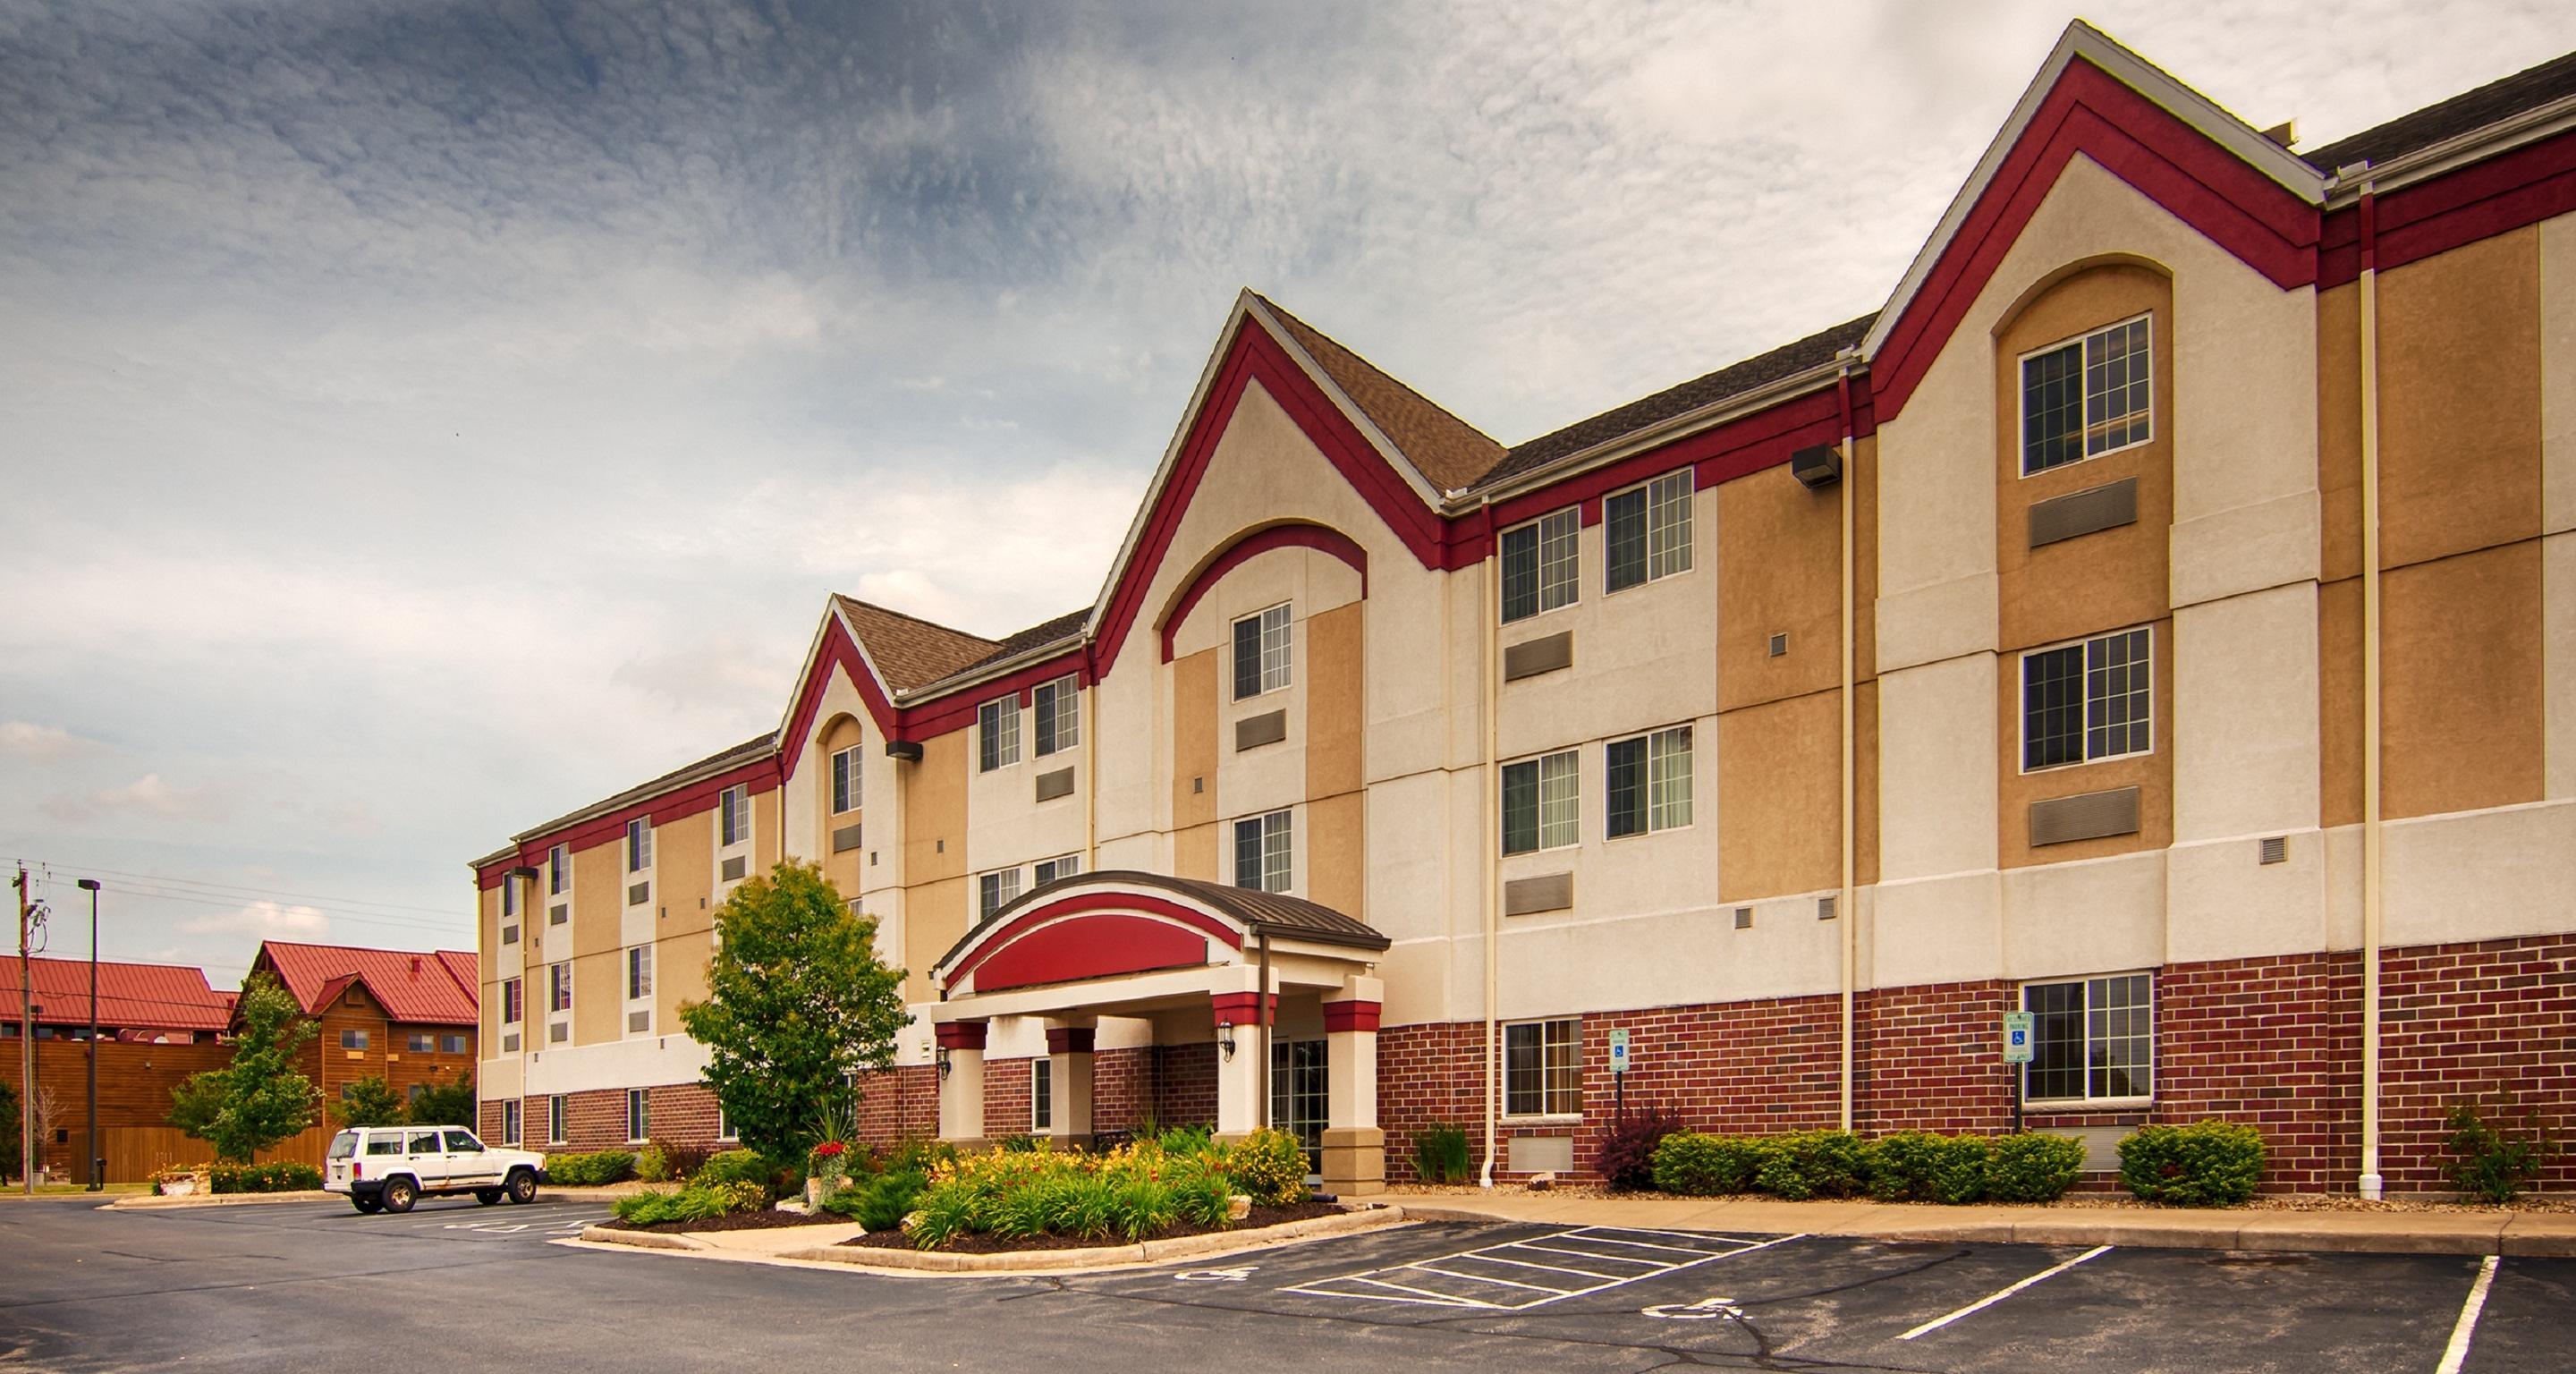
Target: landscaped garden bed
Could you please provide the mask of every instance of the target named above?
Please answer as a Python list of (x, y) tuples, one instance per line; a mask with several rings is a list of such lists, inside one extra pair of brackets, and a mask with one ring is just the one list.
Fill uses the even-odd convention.
[[(922, 1247), (898, 1229), (864, 1234), (839, 1243), (845, 1247), (887, 1249), (953, 1254), (987, 1254), (1084, 1249), (1126, 1241), (1124, 1236), (1096, 1237), (1043, 1233), (1008, 1238), (989, 1232), (961, 1233), (933, 1247)], [(1250, 1230), (1338, 1214), (1345, 1210), (1337, 1204), (1311, 1200), (1283, 1206), (1254, 1206), (1243, 1221), (1213, 1227), (1177, 1222), (1137, 1240), (1159, 1240), (1225, 1232)]]
[(765, 1207), (761, 1210), (727, 1213), (703, 1218), (666, 1221), (640, 1224), (617, 1220), (602, 1223), (602, 1229), (617, 1231), (638, 1231), (662, 1234), (680, 1234), (786, 1228), (824, 1224), (846, 1224), (848, 1219), (828, 1212), (800, 1213)]

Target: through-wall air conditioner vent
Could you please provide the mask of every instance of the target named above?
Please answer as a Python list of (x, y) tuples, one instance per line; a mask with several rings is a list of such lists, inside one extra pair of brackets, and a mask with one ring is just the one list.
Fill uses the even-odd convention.
[(563, 1043), (568, 1041), (570, 1029), (569, 1024), (558, 1022), (550, 1025), (548, 1029), (548, 1039), (550, 1043)]
[(629, 1033), (640, 1033), (649, 1031), (651, 1023), (651, 1014), (649, 1010), (637, 1010), (629, 1013), (628, 1022)]
[(720, 871), (720, 879), (727, 882), (741, 880), (747, 874), (747, 856), (737, 856), (723, 860)]
[(2286, 837), (2275, 836), (2260, 838), (2258, 852), (2258, 863), (2262, 865), (2272, 865), (2287, 862), (2287, 844)]
[(641, 905), (647, 903), (650, 898), (651, 886), (650, 881), (631, 884), (627, 891), (627, 905)]
[(1733, 913), (1733, 925), (1737, 930), (1753, 928), (1754, 918), (1753, 908), (1749, 906), (1738, 906)]
[(569, 904), (557, 904), (549, 908), (549, 925), (560, 925), (566, 923), (569, 918)]
[(509, 1033), (502, 1036), (502, 1052), (507, 1053), (515, 1053), (519, 1051), (521, 1042), (520, 1037), (517, 1033)]
[(509, 925), (501, 928), (501, 942), (506, 945), (518, 943), (520, 936), (520, 927), (516, 925)]
[(1784, 633), (1775, 633), (1768, 637), (1768, 656), (1773, 657), (1785, 656), (1788, 646), (1788, 635)]
[(1832, 920), (1838, 917), (1838, 895), (1829, 895), (1818, 898), (1817, 916), (1819, 920)]

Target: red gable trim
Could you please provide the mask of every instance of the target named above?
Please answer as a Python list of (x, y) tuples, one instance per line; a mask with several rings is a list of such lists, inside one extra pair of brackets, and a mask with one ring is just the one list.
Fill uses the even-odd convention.
[(478, 889), (497, 887), (510, 866), (540, 866), (553, 845), (562, 844), (575, 851), (620, 838), (629, 820), (646, 816), (658, 827), (714, 808), (722, 792), (736, 785), (746, 786), (748, 795), (755, 796), (777, 789), (783, 781), (776, 759), (763, 759), (631, 804), (620, 809), (522, 842), (515, 857), (478, 869)]
[(1149, 513), (1134, 549), (1109, 596), (1094, 655), (1095, 671), (1103, 676), (1112, 669), (1126, 638), (1143, 612), (1143, 599), (1247, 386), (1257, 382), (1428, 570), (1443, 568), (1444, 522), (1291, 359), (1270, 334), (1247, 316), (1240, 322), (1229, 349), (1185, 439), (1178, 460)]
[(849, 678), (881, 740), (900, 738), (901, 713), (893, 705), (850, 636), (837, 610), (827, 612), (827, 624), (811, 670), (802, 683), (780, 746), (781, 781), (794, 776), (833, 673), (838, 670)]
[(957, 963), (942, 973), (951, 985), (970, 974), (989, 957), (1041, 924), (1094, 912), (1145, 913), (1189, 926), (1232, 948), (1241, 949), (1242, 935), (1234, 926), (1165, 898), (1130, 892), (1101, 891), (1074, 895), (1042, 905), (991, 931), (961, 955)]
[(1035, 686), (1070, 674), (1077, 677), (1079, 686), (1089, 686), (1093, 680), (1084, 655), (1076, 649), (1041, 661), (1010, 674), (944, 695), (900, 712), (902, 738), (919, 741), (930, 739), (973, 724), (981, 704), (1008, 695), (1016, 696), (1022, 705), (1030, 705), (1030, 693)]
[[(2398, 191), (2374, 197), (2376, 268), (2388, 270), (2576, 210), (2576, 133), (2559, 135)], [(2321, 290), (2355, 281), (2362, 267), (2363, 229), (2359, 206), (2334, 211), (2326, 221), (2318, 278)]]
[(1160, 620), (1162, 662), (1172, 662), (1174, 635), (1202, 597), (1226, 574), (1258, 554), (1282, 548), (1303, 547), (1326, 553), (1349, 565), (1361, 578), (1363, 600), (1367, 593), (1367, 551), (1341, 532), (1319, 525), (1301, 522), (1268, 527), (1238, 539), (1179, 591)]
[(1875, 396), (1881, 418), (1897, 414), (2070, 160), (2081, 152), (2285, 289), (2314, 282), (2321, 231), (2319, 212), (2199, 131), (2081, 58), (2068, 65), (1872, 359)]

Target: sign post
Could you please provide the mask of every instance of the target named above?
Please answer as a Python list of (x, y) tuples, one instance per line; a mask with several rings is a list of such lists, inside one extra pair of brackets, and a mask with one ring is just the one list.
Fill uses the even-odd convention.
[(1617, 1119), (1624, 1120), (1624, 1080), (1631, 1066), (1630, 1031), (1626, 1028), (1612, 1028), (1609, 1041), (1610, 1067), (1614, 1083), (1614, 1109)]
[(2023, 1094), (2022, 1067), (2032, 1062), (2034, 1049), (2034, 1015), (2026, 1011), (2009, 1011), (2002, 1015), (2002, 1048), (2003, 1060), (2013, 1077), (2014, 1113), (2014, 1130), (2017, 1135), (2022, 1129)]

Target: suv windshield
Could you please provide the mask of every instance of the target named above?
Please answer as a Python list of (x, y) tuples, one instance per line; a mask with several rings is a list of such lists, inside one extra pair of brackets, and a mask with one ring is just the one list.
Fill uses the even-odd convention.
[(344, 1131), (334, 1136), (328, 1148), (328, 1158), (335, 1159), (349, 1158), (356, 1153), (358, 1137), (354, 1131)]

